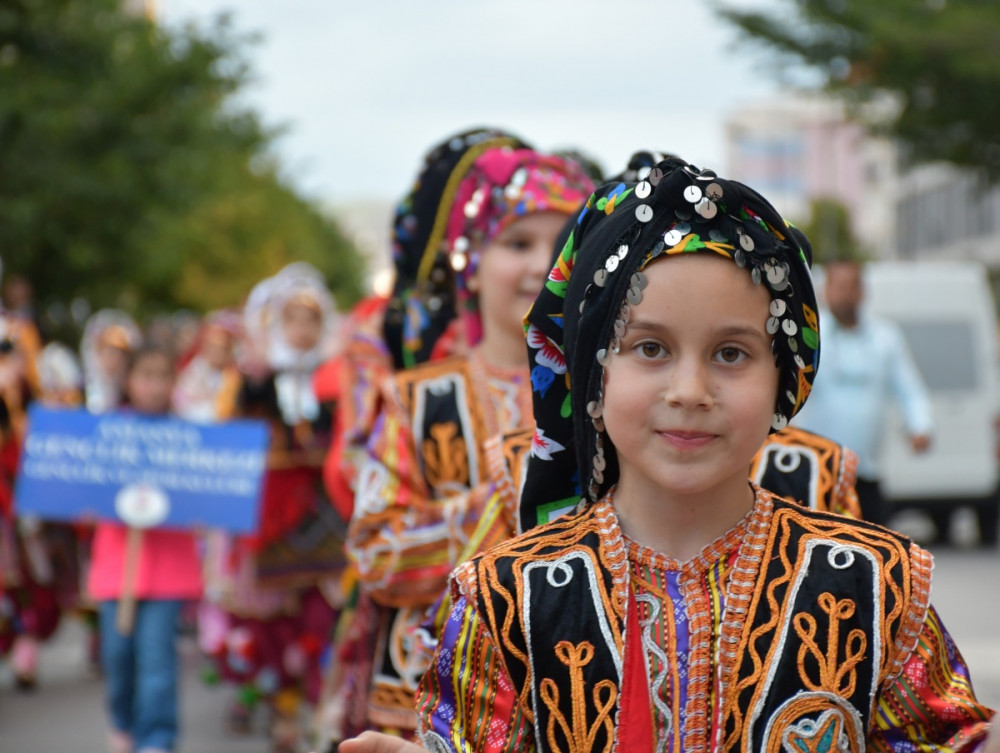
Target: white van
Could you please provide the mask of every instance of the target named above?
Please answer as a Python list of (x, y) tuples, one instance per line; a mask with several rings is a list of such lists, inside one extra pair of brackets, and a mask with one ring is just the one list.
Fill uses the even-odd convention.
[(981, 543), (992, 546), (997, 542), (1000, 505), (1000, 464), (997, 445), (997, 417), (1000, 413), (1000, 366), (996, 309), (985, 266), (975, 262), (878, 262), (867, 265), (865, 272), (867, 310), (896, 322), (901, 328), (932, 397), (935, 427), (930, 450), (918, 455), (911, 450), (900, 416), (894, 412), (886, 428), (881, 487), (885, 497), (899, 508), (917, 506), (931, 515), (939, 529), (939, 537), (946, 539), (952, 511), (958, 507), (974, 507), (978, 517)]

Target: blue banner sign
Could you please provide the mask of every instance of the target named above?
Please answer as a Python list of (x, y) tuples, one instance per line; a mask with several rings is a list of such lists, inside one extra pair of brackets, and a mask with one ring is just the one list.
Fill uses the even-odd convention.
[(150, 417), (128, 412), (94, 415), (84, 410), (49, 409), (34, 405), (29, 410), (29, 421), (15, 491), (15, 509), (18, 514), (58, 520), (109, 520), (141, 528), (219, 528), (238, 533), (251, 533), (257, 529), (263, 475), (268, 444), (268, 427), (261, 421), (236, 421), (214, 425), (196, 424), (169, 417)]

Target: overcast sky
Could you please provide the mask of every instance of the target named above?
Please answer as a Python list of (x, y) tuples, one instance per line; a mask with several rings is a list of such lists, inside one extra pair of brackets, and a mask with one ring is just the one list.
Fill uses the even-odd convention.
[[(286, 175), (298, 188), (319, 199), (341, 203), (370, 198), (395, 199), (408, 188), (428, 147), (452, 132), (476, 125), (500, 125), (544, 149), (575, 147), (596, 158), (607, 170), (619, 170), (633, 151), (640, 148), (673, 151), (698, 164), (723, 168), (722, 122), (736, 106), (769, 97), (777, 91), (766, 56), (743, 43), (715, 17), (706, 0), (368, 0), (158, 0), (157, 11), (163, 23), (203, 22), (222, 12), (231, 11), (236, 30), (262, 35), (250, 54), (256, 79), (247, 99), (268, 125), (288, 127), (276, 147)], [(776, 0), (761, 0), (755, 4), (774, 7)]]

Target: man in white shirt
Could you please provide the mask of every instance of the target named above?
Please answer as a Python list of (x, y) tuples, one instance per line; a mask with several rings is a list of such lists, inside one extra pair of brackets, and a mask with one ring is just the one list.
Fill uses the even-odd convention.
[(861, 311), (864, 294), (861, 265), (855, 261), (841, 260), (827, 264), (825, 294), (827, 310), (821, 313), (822, 351), (822, 368), (817, 375), (809, 400), (794, 422), (799, 426), (834, 439), (854, 451), (859, 457), (857, 489), (864, 519), (884, 525), (889, 516), (878, 485), (880, 447), (890, 399), (897, 403), (908, 432), (912, 449), (918, 453), (929, 449), (933, 424), (930, 398), (900, 330), (896, 324)]

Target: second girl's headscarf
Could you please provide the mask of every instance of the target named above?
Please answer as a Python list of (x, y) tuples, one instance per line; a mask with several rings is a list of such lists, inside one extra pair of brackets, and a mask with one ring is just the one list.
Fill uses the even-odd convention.
[(490, 149), (500, 147), (520, 148), (527, 145), (520, 138), (496, 128), (476, 128), (453, 135), (429, 150), (425, 157), (423, 166), (411, 190), (396, 207), (392, 229), (392, 250), (395, 273), (394, 287), (384, 319), (383, 335), (396, 369), (413, 366), (428, 359), (438, 339), (455, 316), (455, 302), (445, 234), (458, 188), (477, 158)]
[(450, 264), (455, 276), (457, 295), (469, 344), (473, 345), (481, 339), (481, 322), (475, 304), (475, 296), (470, 294), (468, 283), (478, 268), (481, 251), (514, 221), (534, 213), (553, 211), (569, 216), (580, 210), (594, 185), (578, 163), (558, 156), (543, 154), (530, 149), (501, 149), (490, 149), (478, 158), (459, 187), (446, 231), (446, 241)]
[(592, 182), (575, 162), (526, 149), (520, 141), (496, 131), (477, 131), (453, 139), (432, 152), (415, 188), (398, 209), (394, 235), (397, 275), (396, 287), (386, 315), (385, 336), (397, 368), (408, 367), (428, 359), (438, 338), (457, 314), (463, 314), (468, 342), (475, 345), (480, 336), (479, 318), (466, 283), (478, 265), (478, 252), (511, 222), (527, 214), (551, 210), (570, 214), (577, 210), (592, 189)]
[(638, 182), (612, 182), (600, 187), (579, 213), (544, 287), (525, 320), (532, 379), (536, 432), (521, 501), (519, 524), (523, 531), (574, 507), (584, 495), (595, 501), (618, 480), (618, 463), (613, 445), (604, 436), (602, 410), (603, 371), (627, 326), (631, 307), (641, 302), (646, 283), (643, 268), (660, 256), (684, 253), (717, 253), (746, 269), (755, 283), (764, 284), (772, 298), (767, 326), (780, 375), (771, 430), (782, 429), (807, 398), (819, 361), (819, 336), (816, 301), (810, 274), (811, 248), (804, 235), (788, 225), (764, 197), (747, 186), (672, 158), (637, 171)]

